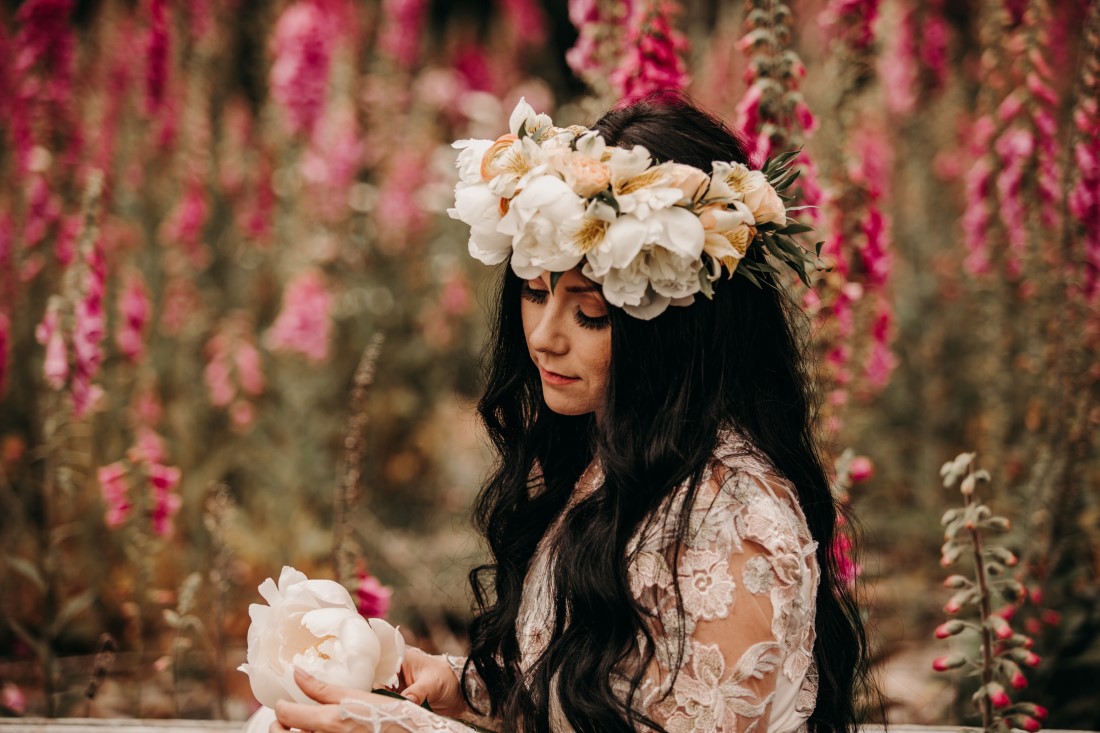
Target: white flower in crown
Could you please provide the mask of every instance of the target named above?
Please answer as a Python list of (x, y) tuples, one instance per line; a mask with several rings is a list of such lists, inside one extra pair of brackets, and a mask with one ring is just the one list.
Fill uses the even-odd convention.
[(562, 179), (552, 175), (542, 175), (530, 180), (527, 186), (512, 199), (507, 212), (499, 222), (498, 231), (512, 239), (512, 267), (518, 276), (525, 279), (537, 277), (542, 271), (563, 272), (576, 266), (585, 255), (568, 234), (580, 227), (586, 210), (585, 203)]
[(469, 252), (487, 265), (509, 260), (516, 275), (532, 279), (544, 271), (562, 272), (582, 265), (584, 275), (600, 284), (605, 300), (639, 318), (651, 319), (671, 305), (689, 305), (700, 290), (709, 297), (723, 269), (732, 275), (757, 238), (775, 237), (768, 248), (805, 278), (804, 262), (814, 259), (782, 239), (809, 228), (797, 223), (788, 228), (783, 201), (769, 179), (771, 175), (782, 189), (794, 178), (787, 168), (796, 153), (787, 153), (757, 172), (738, 162), (714, 162), (710, 174), (691, 166), (668, 162), (654, 165), (648, 150), (640, 145), (629, 149), (609, 146), (598, 132), (581, 127), (556, 128), (548, 115), (538, 114), (521, 98), (510, 116), (508, 133), (495, 140), (458, 140), (456, 202), (447, 214), (470, 225)]

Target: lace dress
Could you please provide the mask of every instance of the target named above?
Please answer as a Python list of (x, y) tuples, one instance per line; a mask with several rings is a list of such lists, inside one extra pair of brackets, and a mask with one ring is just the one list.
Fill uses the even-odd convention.
[[(675, 517), (684, 500), (686, 485), (667, 499), (655, 516), (669, 518), (643, 527), (632, 540), (631, 591), (644, 607), (651, 610), (655, 657), (636, 698), (644, 712), (672, 733), (802, 733), (816, 701), (817, 677), (812, 658), (816, 591), (819, 573), (815, 557), (816, 543), (812, 540), (790, 483), (783, 479), (735, 433), (725, 433), (703, 479), (692, 508), (688, 537), (681, 548), (676, 581), (670, 562)], [(553, 591), (549, 569), (559, 521), (549, 529), (530, 564), (516, 626), (523, 660), (535, 660), (548, 642), (547, 633), (553, 626)], [(470, 731), (465, 724), (398, 701), (389, 709), (349, 709), (344, 713), (374, 731)], [(470, 697), (481, 709), (489, 709), (487, 693), (472, 668), (467, 680)], [(551, 729), (564, 733), (572, 731), (562, 711), (551, 708)], [(680, 633), (673, 582), (679, 582), (686, 628)], [(625, 700), (630, 669), (612, 683)], [(468, 720), (491, 730), (500, 730), (500, 721), (473, 717)], [(448, 657), (460, 679), (464, 657)], [(579, 487), (571, 504), (587, 495)], [(681, 657), (677, 640), (687, 639)], [(678, 675), (671, 674), (678, 661)]]

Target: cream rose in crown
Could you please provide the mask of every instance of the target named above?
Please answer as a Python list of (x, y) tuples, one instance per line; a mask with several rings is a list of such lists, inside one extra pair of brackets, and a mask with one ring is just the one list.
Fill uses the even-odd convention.
[(308, 703), (313, 701), (300, 690), (293, 678), (294, 666), (299, 667), (325, 682), (366, 691), (396, 684), (405, 649), (404, 641), (398, 629), (381, 619), (361, 617), (348, 590), (336, 581), (310, 578), (294, 568), (283, 567), (277, 584), (271, 577), (259, 585), (259, 592), (267, 603), (250, 605), (251, 624), (248, 632), (247, 663), (238, 668), (248, 675), (254, 695), (263, 706), (272, 707), (280, 700)]

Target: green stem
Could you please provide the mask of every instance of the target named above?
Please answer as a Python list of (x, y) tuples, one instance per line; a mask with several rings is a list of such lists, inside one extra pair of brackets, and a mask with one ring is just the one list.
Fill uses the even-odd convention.
[[(982, 551), (982, 537), (980, 531), (976, 525), (968, 530), (972, 541), (976, 578), (980, 593), (980, 625), (982, 657), (981, 672), (982, 686), (989, 685), (993, 680), (993, 637), (987, 622), (991, 615), (991, 596), (987, 582)], [(993, 709), (990, 697), (987, 693), (980, 698), (980, 705), (984, 730), (993, 733)], [(973, 492), (966, 495), (966, 503), (968, 510), (975, 502)], [(973, 477), (973, 466), (968, 470)]]

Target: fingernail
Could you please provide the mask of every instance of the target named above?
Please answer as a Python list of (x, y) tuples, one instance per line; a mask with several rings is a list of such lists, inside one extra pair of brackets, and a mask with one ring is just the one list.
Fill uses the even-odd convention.
[(305, 678), (310, 679), (314, 679), (313, 675), (302, 668), (296, 665), (295, 664), (294, 669), (295, 673)]

